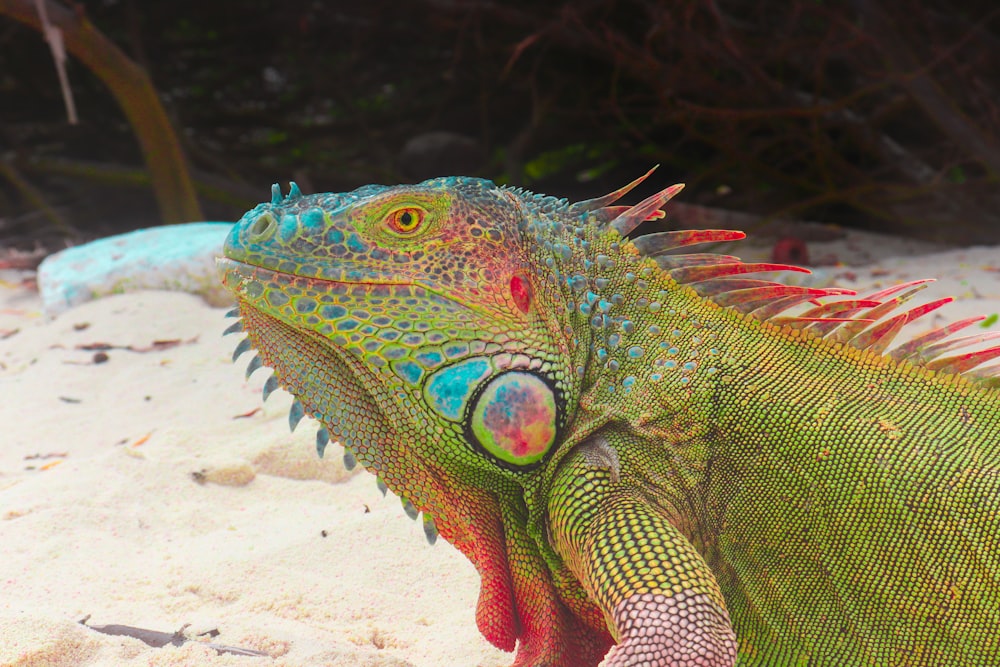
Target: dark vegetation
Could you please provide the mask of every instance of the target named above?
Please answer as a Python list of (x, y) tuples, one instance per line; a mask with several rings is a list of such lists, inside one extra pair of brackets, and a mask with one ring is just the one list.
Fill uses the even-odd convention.
[[(67, 32), (118, 46), (122, 62), (106, 59), (90, 41), (66, 65), (80, 124), (68, 125), (54, 62), (42, 35), (23, 13), (33, 0), (0, 0), (0, 244), (27, 246), (200, 217), (231, 221), (265, 197), (271, 182), (297, 180), (304, 191), (345, 190), (370, 182), (406, 182), (441, 174), (466, 173), (568, 197), (594, 197), (627, 182), (658, 162), (662, 165), (640, 195), (676, 181), (687, 182), (684, 201), (771, 217), (818, 220), (956, 242), (1000, 242), (1000, 9), (993, 0), (931, 1), (715, 0), (368, 0), (364, 2), (301, 0), (91, 0), (71, 4), (47, 0), (52, 21), (63, 20)], [(145, 69), (177, 136), (156, 129), (156, 113), (140, 94)], [(180, 145), (190, 172), (169, 166), (158, 146)]]

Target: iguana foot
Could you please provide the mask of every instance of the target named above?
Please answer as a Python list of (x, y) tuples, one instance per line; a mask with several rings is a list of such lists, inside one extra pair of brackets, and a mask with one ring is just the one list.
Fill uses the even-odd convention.
[(614, 621), (621, 635), (621, 642), (610, 650), (600, 667), (731, 667), (735, 664), (737, 653), (736, 639), (725, 610), (715, 605), (707, 595), (681, 592), (672, 596), (649, 593), (633, 595), (620, 603), (614, 611)]

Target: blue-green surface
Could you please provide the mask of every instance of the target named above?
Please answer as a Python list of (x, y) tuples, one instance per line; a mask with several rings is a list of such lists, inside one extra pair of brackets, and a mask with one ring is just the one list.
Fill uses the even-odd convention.
[(81, 303), (110, 294), (146, 289), (184, 291), (201, 295), (212, 304), (221, 305), (231, 301), (221, 286), (214, 260), (233, 224), (226, 222), (200, 222), (149, 228), (101, 239), (67, 249), (46, 258), (39, 267), (38, 282), (45, 309), (48, 314), (55, 315)]

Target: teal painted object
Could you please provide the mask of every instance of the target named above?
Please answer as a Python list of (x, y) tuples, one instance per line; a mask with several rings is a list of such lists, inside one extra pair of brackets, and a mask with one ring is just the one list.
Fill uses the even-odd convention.
[(109, 237), (66, 249), (48, 257), (39, 265), (38, 282), (45, 311), (51, 317), (77, 305), (106, 295), (147, 289), (158, 290), (183, 291), (200, 295), (213, 305), (224, 305), (232, 302), (232, 298), (221, 285), (215, 263), (215, 257), (221, 254), (222, 245), (233, 224), (226, 222), (199, 222), (149, 228)]

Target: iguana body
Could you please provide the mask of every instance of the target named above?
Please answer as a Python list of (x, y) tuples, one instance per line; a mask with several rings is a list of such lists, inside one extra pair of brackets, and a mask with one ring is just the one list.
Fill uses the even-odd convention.
[(224, 281), (237, 297), (247, 342), (275, 372), (264, 393), (281, 384), (296, 397), (292, 425), (306, 412), (321, 421), (320, 449), (331, 436), (472, 560), (483, 579), (476, 620), (487, 640), (516, 654), (516, 666), (708, 665), (775, 665), (984, 665), (996, 662), (1000, 644), (1000, 392), (986, 385), (994, 371), (967, 378), (956, 375), (1000, 354), (1000, 348), (941, 359), (958, 342), (934, 343), (974, 319), (940, 330), (886, 355), (883, 351), (902, 325), (948, 300), (886, 318), (916, 284), (889, 289), (865, 299), (847, 297), (787, 318), (786, 308), (847, 290), (813, 290), (745, 279), (742, 274), (783, 267), (744, 264), (729, 256), (673, 253), (672, 248), (743, 237), (731, 231), (667, 232), (629, 241), (623, 238), (680, 190), (673, 187), (631, 208), (610, 205), (634, 184), (605, 197), (575, 204), (466, 178), (445, 178), (410, 186), (367, 186), (351, 193), (303, 196), (296, 189), (252, 210), (235, 227), (225, 245)]

